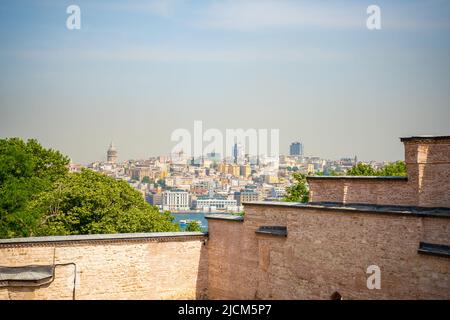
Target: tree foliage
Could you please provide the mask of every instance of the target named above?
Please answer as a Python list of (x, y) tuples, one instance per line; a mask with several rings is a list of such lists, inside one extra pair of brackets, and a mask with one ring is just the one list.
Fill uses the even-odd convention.
[(155, 182), (147, 176), (145, 176), (143, 177), (141, 182), (144, 183), (150, 184)]
[(173, 223), (173, 217), (168, 213), (161, 213), (154, 207), (145, 202), (140, 192), (132, 188), (124, 181), (120, 181), (93, 171), (84, 169), (81, 173), (73, 173), (55, 184), (55, 188), (42, 194), (33, 204), (34, 209), (41, 211), (43, 219), (39, 233), (50, 235), (63, 235), (109, 233), (154, 232), (171, 231), (179, 231), (179, 227)]
[(31, 201), (42, 192), (50, 190), (55, 182), (68, 174), (68, 169), (69, 159), (57, 151), (43, 148), (36, 140), (31, 139), (26, 142), (18, 138), (12, 138), (8, 139), (0, 139), (0, 238), (28, 236), (32, 235), (38, 224), (40, 218), (39, 213), (29, 208), (29, 202)]
[(126, 183), (89, 170), (84, 170), (80, 173), (68, 173), (68, 167), (69, 159), (58, 152), (50, 149), (44, 149), (35, 139), (24, 142), (18, 138), (0, 140), (0, 238), (17, 237), (23, 237), (35, 235), (63, 235), (80, 234), (179, 231), (178, 225), (174, 224), (172, 216), (167, 212), (161, 213), (154, 207), (145, 202), (141, 194)]
[(375, 170), (370, 164), (359, 163), (347, 171), (347, 175), (354, 176), (407, 176), (406, 165), (404, 161), (397, 161), (397, 162), (389, 164), (378, 170)]
[(201, 232), (202, 230), (200, 225), (195, 221), (190, 221), (187, 225), (185, 231), (192, 232)]
[(397, 161), (397, 162), (389, 164), (384, 167), (380, 170), (379, 169), (378, 175), (383, 176), (406, 176), (407, 174), (406, 163), (403, 161)]
[(376, 172), (376, 171), (371, 165), (362, 163), (355, 164), (352, 168), (347, 171), (347, 175), (354, 176), (373, 176), (377, 175)]
[[(374, 169), (371, 165), (362, 163), (357, 164), (347, 171), (346, 175), (355, 176), (407, 176), (406, 165), (404, 161), (397, 161), (397, 162), (389, 164), (378, 170)], [(292, 175), (295, 181), (294, 184), (286, 189), (286, 195), (283, 201), (292, 202), (301, 202), (306, 203), (309, 199), (309, 192), (306, 179), (306, 175), (296, 172), (295, 171)], [(329, 170), (326, 175), (333, 176), (337, 176), (342, 175), (333, 170)], [(316, 173), (317, 176), (324, 176), (324, 173)]]
[(298, 202), (307, 203), (309, 200), (309, 190), (307, 186), (306, 175), (297, 172), (292, 175), (295, 181), (295, 183), (291, 186), (286, 188), (286, 195), (284, 199), (284, 201), (289, 202)]
[(158, 179), (156, 182), (156, 186), (158, 186), (162, 188), (166, 188), (166, 184), (165, 179)]

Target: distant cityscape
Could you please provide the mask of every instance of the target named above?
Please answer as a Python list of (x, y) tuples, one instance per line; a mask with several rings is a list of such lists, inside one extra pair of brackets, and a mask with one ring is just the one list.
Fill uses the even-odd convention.
[[(303, 143), (296, 141), (291, 143), (289, 150), (289, 155), (281, 155), (276, 160), (262, 156), (255, 159), (248, 156), (239, 144), (234, 145), (232, 158), (225, 159), (218, 153), (213, 152), (197, 159), (187, 156), (182, 151), (169, 156), (161, 156), (140, 160), (129, 160), (122, 162), (118, 162), (118, 150), (112, 142), (106, 152), (106, 161), (102, 161), (91, 163), (85, 166), (71, 163), (70, 168), (71, 172), (79, 172), (83, 167), (103, 173), (116, 179), (127, 181), (130, 185), (141, 192), (146, 201), (163, 211), (180, 212), (218, 212), (239, 213), (243, 211), (243, 203), (254, 201), (279, 201), (284, 198), (286, 188), (293, 184), (292, 173), (297, 172), (309, 175), (321, 174), (326, 176), (331, 173), (342, 174), (359, 162), (357, 157), (345, 157), (338, 160), (331, 160), (313, 156), (305, 156)], [(382, 162), (370, 161), (370, 165), (377, 169), (384, 166), (389, 162)]]

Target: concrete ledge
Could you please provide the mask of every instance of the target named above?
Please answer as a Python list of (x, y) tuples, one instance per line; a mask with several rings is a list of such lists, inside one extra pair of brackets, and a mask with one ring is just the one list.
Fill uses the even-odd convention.
[(242, 216), (227, 214), (211, 214), (209, 215), (205, 215), (205, 219), (218, 220), (222, 220), (233, 221), (242, 222), (244, 219), (244, 217)]
[(207, 233), (197, 232), (159, 232), (157, 233), (141, 233), (119, 234), (103, 234), (81, 235), (59, 236), (32, 237), (22, 238), (0, 239), (0, 247), (10, 245), (31, 244), (31, 245), (35, 244), (58, 243), (62, 244), (78, 242), (102, 242), (107, 241), (111, 242), (122, 241), (177, 241), (188, 238), (202, 238), (207, 236)]
[(434, 255), (443, 257), (450, 258), (450, 246), (445, 245), (435, 244), (420, 242), (418, 252), (423, 254)]
[(439, 217), (450, 218), (450, 208), (433, 208), (421, 207), (399, 206), (378, 205), (364, 204), (353, 204), (331, 203), (309, 203), (287, 202), (271, 202), (260, 201), (256, 202), (252, 202), (244, 203), (244, 206), (272, 206), (303, 209), (318, 209), (326, 211), (334, 211), (346, 213), (354, 212), (372, 214), (393, 214), (410, 216), (431, 217)]
[(427, 135), (424, 135), (420, 136), (402, 137), (400, 139), (401, 142), (417, 140), (415, 141), (431, 141), (446, 140), (450, 140), (450, 136), (449, 135), (445, 136), (439, 136)]
[(405, 176), (306, 176), (307, 180), (350, 180), (369, 181), (408, 181), (408, 178)]

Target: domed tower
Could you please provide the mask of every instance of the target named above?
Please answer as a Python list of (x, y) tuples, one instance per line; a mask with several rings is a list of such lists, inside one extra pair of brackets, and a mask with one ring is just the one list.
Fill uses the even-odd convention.
[(107, 162), (113, 164), (115, 164), (117, 161), (117, 155), (118, 153), (112, 141), (107, 152)]

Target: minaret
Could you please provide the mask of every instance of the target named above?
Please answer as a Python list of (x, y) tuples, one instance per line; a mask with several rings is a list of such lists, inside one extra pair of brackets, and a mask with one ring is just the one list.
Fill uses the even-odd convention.
[(117, 161), (117, 155), (118, 153), (112, 141), (107, 152), (107, 162), (113, 164), (115, 164)]

